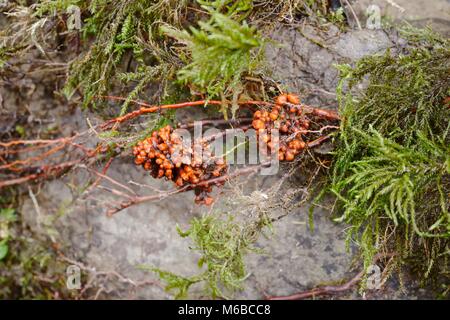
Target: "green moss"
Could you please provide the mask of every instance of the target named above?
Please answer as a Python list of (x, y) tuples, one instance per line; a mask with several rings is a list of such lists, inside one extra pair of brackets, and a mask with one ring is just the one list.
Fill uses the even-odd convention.
[(167, 283), (166, 290), (171, 291), (175, 290), (175, 298), (186, 298), (189, 290), (192, 285), (203, 282), (205, 294), (214, 298), (226, 298), (235, 291), (242, 289), (242, 282), (246, 278), (247, 274), (244, 262), (244, 257), (248, 252), (257, 251), (253, 244), (256, 241), (259, 231), (270, 224), (268, 220), (263, 218), (257, 221), (245, 223), (235, 221), (232, 215), (223, 216), (216, 214), (212, 214), (198, 218), (194, 218), (190, 223), (190, 228), (185, 232), (178, 229), (180, 236), (190, 238), (194, 244), (192, 250), (197, 251), (202, 255), (198, 262), (198, 266), (204, 271), (197, 275), (189, 277), (180, 276), (157, 268), (152, 268), (142, 267), (157, 273), (161, 279)]
[[(449, 126), (450, 110), (443, 100), (450, 95), (450, 42), (427, 30), (414, 30), (407, 27), (402, 34), (408, 41), (408, 45), (396, 53), (388, 51), (383, 55), (365, 57), (353, 67), (346, 65), (338, 66), (342, 77), (338, 89), (342, 121), (339, 146), (336, 155), (331, 180), (331, 190), (337, 195), (341, 217), (337, 220), (348, 222), (351, 226), (349, 237), (357, 242), (362, 250), (366, 267), (371, 264), (375, 253), (386, 250), (396, 252), (401, 261), (412, 261), (423, 278), (427, 278), (431, 275), (448, 277), (450, 227), (449, 202), (450, 186), (450, 146)], [(365, 89), (356, 90), (361, 83)]]
[(2, 190), (0, 201), (0, 299), (53, 299), (57, 293), (60, 298), (74, 298), (78, 292), (67, 290), (65, 282), (66, 281), (65, 272), (66, 264), (59, 260), (57, 254), (52, 248), (51, 243), (42, 239), (37, 239), (36, 235), (32, 234), (21, 222), (21, 214), (14, 209), (16, 194), (14, 189)]
[[(14, 3), (8, 4), (8, 10), (15, 10), (15, 15), (9, 17), (10, 25), (0, 36), (2, 43), (0, 50), (0, 66), (12, 58), (36, 46), (46, 58), (45, 43), (53, 43), (56, 38), (67, 39), (78, 36), (77, 31), (59, 30), (63, 25), (48, 32), (45, 27), (53, 23), (75, 18), (68, 13), (69, 8), (75, 6), (80, 9), (82, 24), (81, 36), (82, 54), (70, 62), (67, 82), (64, 88), (65, 95), (70, 98), (80, 92), (84, 107), (94, 107), (105, 106), (100, 96), (114, 93), (127, 98), (120, 110), (121, 115), (127, 111), (131, 100), (137, 98), (158, 103), (167, 99), (172, 83), (178, 78), (182, 83), (195, 86), (199, 91), (212, 97), (236, 101), (245, 86), (241, 75), (254, 71), (260, 62), (261, 36), (256, 33), (255, 28), (271, 26), (273, 21), (289, 21), (306, 16), (312, 17), (329, 14), (325, 0), (304, 1), (292, 0), (287, 1), (245, 0), (125, 0), (121, 1), (103, 0), (42, 0), (26, 7)], [(172, 40), (160, 32), (161, 25), (187, 44), (184, 48), (177, 47)], [(190, 33), (173, 31), (182, 28), (189, 29)], [(339, 20), (340, 14), (334, 14), (333, 19)], [(68, 31), (69, 36), (59, 36)], [(233, 111), (238, 107), (234, 102)], [(66, 43), (68, 47), (74, 44)]]
[(170, 27), (164, 27), (163, 31), (178, 40), (185, 45), (189, 55), (188, 64), (178, 72), (178, 78), (182, 83), (194, 85), (199, 91), (207, 94), (209, 98), (226, 97), (238, 97), (237, 92), (242, 91), (241, 78), (244, 73), (248, 73), (258, 65), (258, 54), (254, 54), (253, 49), (260, 48), (263, 43), (255, 28), (248, 25), (244, 22), (240, 23), (216, 11), (211, 11), (211, 19), (206, 22), (199, 21), (199, 29), (190, 27), (190, 32), (177, 30)]
[(87, 53), (72, 64), (69, 79), (64, 91), (69, 96), (79, 87), (83, 88), (84, 100), (84, 106), (91, 104), (96, 105), (96, 96), (108, 94), (112, 89), (114, 84), (130, 84), (134, 87), (128, 91), (125, 85), (125, 95), (128, 99), (124, 103), (121, 110), (121, 114), (125, 113), (131, 100), (135, 98), (152, 84), (160, 84), (160, 89), (163, 94), (167, 84), (172, 78), (179, 62), (169, 51), (163, 38), (159, 37), (158, 26), (162, 23), (169, 23), (177, 25), (181, 20), (180, 12), (185, 9), (188, 1), (161, 0), (157, 1), (144, 0), (119, 2), (106, 0), (90, 2), (88, 9), (88, 16), (85, 20), (84, 30), (85, 40), (94, 35), (93, 43)]

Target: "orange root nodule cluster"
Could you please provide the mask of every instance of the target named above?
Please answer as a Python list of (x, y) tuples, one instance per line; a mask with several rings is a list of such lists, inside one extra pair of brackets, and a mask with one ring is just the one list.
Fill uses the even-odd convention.
[[(137, 143), (133, 150), (136, 165), (140, 165), (155, 178), (163, 178), (173, 181), (179, 189), (187, 186), (195, 190), (197, 203), (211, 205), (214, 199), (208, 195), (212, 192), (212, 183), (218, 185), (223, 184), (222, 179), (213, 179), (226, 176), (228, 168), (224, 158), (213, 156), (208, 140), (186, 144), (180, 136), (169, 125), (153, 132), (151, 136)], [(305, 112), (298, 96), (293, 94), (282, 94), (275, 99), (275, 104), (268, 110), (258, 110), (254, 112), (252, 126), (255, 130), (260, 144), (264, 144), (265, 150), (278, 156), (278, 161), (292, 161), (308, 147), (308, 136), (310, 127), (318, 124), (311, 120), (310, 116), (316, 117), (327, 120), (336, 120), (338, 117), (323, 110), (324, 115), (317, 112)], [(193, 150), (199, 146), (195, 143), (200, 145), (202, 156), (197, 156)], [(272, 135), (273, 130), (279, 130), (279, 135)]]
[(201, 144), (203, 156), (196, 156), (193, 152), (193, 146), (184, 144), (181, 138), (173, 130), (169, 125), (157, 131), (154, 131), (151, 136), (137, 143), (133, 150), (136, 165), (140, 165), (155, 178), (165, 178), (174, 182), (179, 188), (189, 184), (193, 186), (196, 194), (196, 203), (211, 205), (214, 199), (208, 195), (212, 190), (212, 185), (195, 186), (198, 184), (213, 178), (219, 177), (225, 174), (227, 170), (227, 166), (225, 162), (222, 158), (215, 158), (209, 150), (209, 145), (205, 142)]
[[(262, 140), (272, 152), (277, 151), (273, 148), (278, 148), (278, 159), (281, 161), (293, 161), (297, 155), (301, 153), (304, 148), (308, 145), (302, 140), (302, 134), (306, 132), (310, 126), (310, 121), (303, 113), (302, 109), (296, 105), (300, 105), (300, 100), (298, 96), (293, 94), (284, 94), (279, 96), (275, 100), (275, 104), (270, 111), (263, 111), (259, 110), (254, 113), (252, 125)], [(274, 128), (278, 128), (280, 135), (278, 141), (272, 141), (271, 132)]]

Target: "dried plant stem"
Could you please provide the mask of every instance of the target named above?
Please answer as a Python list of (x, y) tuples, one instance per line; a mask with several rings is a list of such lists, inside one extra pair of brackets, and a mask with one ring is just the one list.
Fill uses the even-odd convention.
[(84, 160), (82, 159), (75, 160), (66, 162), (55, 165), (47, 166), (43, 166), (39, 168), (41, 172), (14, 179), (0, 181), (0, 188), (21, 184), (43, 178), (47, 179), (51, 177), (57, 176), (76, 165), (82, 162)]
[[(318, 287), (307, 291), (296, 293), (291, 295), (283, 296), (270, 296), (265, 298), (268, 300), (299, 300), (337, 294), (350, 290), (362, 280), (365, 273), (363, 269), (352, 278), (344, 284), (336, 286), (328, 286)], [(385, 253), (376, 255), (374, 259), (374, 263), (375, 263), (382, 259), (387, 258), (395, 257), (395, 253)]]
[(358, 283), (359, 283), (362, 278), (364, 274), (364, 271), (361, 271), (357, 274), (350, 280), (344, 284), (339, 286), (325, 286), (312, 289), (304, 292), (300, 292), (292, 295), (284, 296), (275, 296), (267, 297), (267, 300), (299, 300), (318, 297), (327, 295), (331, 295), (347, 291), (354, 287)]
[[(38, 150), (39, 154), (23, 159), (15, 160), (8, 163), (6, 159), (1, 157), (0, 170), (22, 175), (19, 177), (0, 181), (0, 188), (7, 187), (41, 179), (49, 179), (59, 176), (75, 166), (84, 167), (97, 177), (88, 190), (98, 187), (126, 199), (114, 207), (109, 209), (107, 213), (110, 216), (133, 205), (149, 201), (160, 200), (169, 196), (196, 188), (212, 185), (221, 185), (233, 178), (238, 176), (255, 172), (268, 163), (265, 163), (255, 166), (238, 169), (226, 175), (172, 190), (146, 196), (139, 196), (131, 189), (107, 176), (106, 173), (111, 164), (113, 157), (109, 158), (102, 172), (98, 172), (89, 167), (100, 155), (104, 154), (109, 150), (103, 143), (99, 143), (95, 149), (87, 148), (76, 139), (84, 135), (90, 136), (93, 132), (97, 133), (107, 130), (112, 126), (132, 119), (141, 115), (167, 109), (175, 109), (195, 106), (216, 105), (222, 105), (225, 101), (204, 100), (157, 106), (153, 106), (146, 103), (133, 100), (132, 102), (141, 106), (141, 108), (120, 117), (115, 118), (93, 127), (89, 130), (67, 137), (55, 139), (18, 140), (7, 142), (0, 142), (0, 155), (18, 154)], [(299, 104), (294, 107), (301, 108), (304, 114), (312, 114), (320, 118), (328, 120), (336, 120), (340, 118), (335, 112), (311, 107), (303, 104)], [(251, 122), (253, 118), (243, 118), (228, 120), (202, 120), (203, 125), (222, 125), (226, 124), (237, 125), (236, 129), (248, 130), (251, 126), (244, 124)], [(249, 100), (239, 102), (239, 105), (275, 106), (273, 103)], [(72, 153), (71, 147), (80, 151), (74, 160), (62, 161), (56, 157)], [(312, 148), (319, 145), (331, 137), (331, 135), (326, 135), (308, 143), (308, 147)], [(106, 180), (120, 189), (112, 189), (100, 185), (101, 180)], [(325, 126), (317, 132), (321, 135), (324, 130), (339, 128), (335, 126)], [(125, 100), (121, 97), (105, 96), (101, 98), (117, 100)], [(194, 124), (180, 124), (181, 128), (191, 128)], [(204, 139), (210, 139), (217, 136), (213, 135)]]

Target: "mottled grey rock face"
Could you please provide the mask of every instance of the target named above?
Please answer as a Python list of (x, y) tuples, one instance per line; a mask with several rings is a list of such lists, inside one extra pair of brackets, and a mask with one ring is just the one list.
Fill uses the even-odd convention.
[[(36, 197), (39, 204), (39, 215), (31, 199), (26, 199), (23, 204), (22, 211), (27, 222), (34, 230), (46, 234), (51, 230), (54, 240), (63, 244), (68, 255), (100, 271), (116, 271), (137, 282), (154, 279), (154, 275), (138, 270), (139, 265), (157, 266), (184, 275), (193, 275), (197, 270), (197, 255), (189, 250), (189, 243), (180, 237), (176, 230), (176, 225), (186, 228), (193, 215), (193, 194), (176, 195), (168, 200), (134, 206), (110, 218), (106, 216), (101, 204), (119, 200), (116, 196), (94, 194), (93, 198), (73, 200), (77, 192), (73, 191), (62, 181), (51, 181), (46, 184)], [(147, 176), (130, 161), (119, 161), (113, 164), (108, 173), (112, 177), (122, 182), (132, 181), (143, 184), (147, 184), (159, 189), (173, 188), (171, 184), (157, 181)], [(154, 286), (144, 286), (136, 295), (142, 298), (170, 298), (163, 290)], [(116, 279), (109, 283), (112, 297), (128, 297), (129, 287), (121, 289), (121, 283)], [(58, 213), (63, 215), (50, 224), (46, 224), (48, 217), (55, 217)], [(142, 194), (152, 194), (152, 190), (135, 189)], [(85, 177), (82, 177), (71, 182), (82, 183)]]
[[(78, 192), (68, 186), (81, 186), (87, 177), (84, 171), (81, 169), (61, 180), (47, 182), (36, 196), (39, 208), (29, 199), (24, 200), (22, 211), (27, 223), (36, 231), (46, 234), (51, 230), (52, 238), (64, 245), (67, 255), (99, 270), (109, 271), (114, 270), (136, 282), (154, 279), (154, 275), (140, 270), (136, 267), (143, 264), (157, 267), (183, 275), (192, 275), (198, 272), (197, 261), (199, 255), (189, 250), (190, 240), (180, 238), (175, 229), (177, 224), (186, 229), (192, 217), (200, 215), (204, 209), (194, 205), (192, 193), (181, 194), (158, 202), (141, 204), (125, 210), (110, 218), (106, 217), (100, 203), (104, 201), (111, 202), (119, 200), (117, 196), (93, 193), (89, 198), (78, 198)], [(345, 250), (344, 225), (337, 225), (332, 222), (326, 210), (318, 209), (315, 215), (315, 231), (311, 232), (307, 226), (308, 216), (307, 205), (291, 212), (288, 216), (274, 223), (274, 235), (269, 239), (260, 238), (256, 245), (264, 250), (264, 255), (249, 254), (246, 259), (250, 275), (245, 283), (246, 290), (237, 294), (239, 298), (262, 298), (265, 294), (276, 295), (285, 295), (326, 282), (339, 280), (348, 275), (352, 255)], [(376, 31), (356, 31), (340, 35), (337, 29), (331, 28), (325, 33), (317, 34), (310, 26), (300, 32), (294, 29), (280, 28), (273, 33), (273, 39), (279, 42), (282, 46), (270, 46), (267, 50), (267, 62), (289, 91), (302, 92), (307, 103), (336, 107), (334, 92), (337, 81), (337, 70), (331, 65), (341, 62), (349, 62), (366, 54), (382, 51), (391, 44), (384, 33)], [(173, 186), (169, 183), (154, 180), (133, 164), (131, 158), (121, 158), (114, 161), (107, 174), (124, 183), (131, 181), (167, 190)], [(157, 286), (142, 286), (131, 293), (117, 279), (108, 283), (107, 297), (166, 298), (171, 297)], [(262, 177), (256, 177), (247, 182), (248, 188), (259, 189), (263, 184)], [(133, 189), (142, 194), (152, 194), (154, 190), (134, 185)], [(74, 124), (83, 122), (85, 115), (75, 114), (72, 120)], [(194, 292), (193, 298), (199, 295)]]
[(274, 224), (275, 235), (270, 239), (260, 239), (257, 245), (265, 250), (265, 255), (252, 254), (247, 258), (249, 269), (252, 274), (247, 283), (247, 290), (239, 296), (246, 298), (261, 298), (262, 293), (273, 295), (287, 295), (302, 290), (308, 289), (322, 283), (335, 281), (344, 277), (350, 268), (351, 254), (346, 251), (344, 238), (343, 227), (333, 224), (325, 210), (317, 210), (315, 214), (315, 231), (311, 232), (307, 226), (307, 206), (291, 214), (280, 221)]
[(275, 31), (272, 37), (279, 45), (269, 46), (266, 51), (266, 56), (273, 70), (274, 77), (284, 84), (286, 90), (302, 93), (309, 103), (325, 106), (336, 107), (335, 90), (338, 78), (338, 71), (333, 65), (341, 63), (351, 63), (367, 55), (383, 52), (393, 45), (391, 41), (384, 31), (376, 30), (357, 30), (341, 34), (336, 27), (332, 26), (320, 31), (307, 25), (302, 27), (292, 28), (283, 27)]
[(339, 55), (350, 59), (354, 61), (359, 59), (365, 56), (384, 52), (386, 48), (392, 45), (392, 43), (384, 31), (379, 31), (361, 30), (342, 35), (336, 43), (332, 45), (332, 49)]

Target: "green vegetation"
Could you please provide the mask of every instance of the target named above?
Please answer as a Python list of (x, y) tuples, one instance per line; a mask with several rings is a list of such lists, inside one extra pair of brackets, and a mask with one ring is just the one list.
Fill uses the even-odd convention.
[[(145, 0), (131, 1), (93, 0), (42, 0), (30, 6), (12, 4), (8, 5), (10, 24), (0, 35), (0, 64), (4, 65), (10, 59), (35, 47), (48, 59), (45, 47), (59, 37), (69, 49), (73, 44), (73, 37), (80, 37), (81, 54), (70, 61), (67, 80), (64, 91), (68, 98), (81, 94), (84, 107), (98, 107), (102, 96), (114, 93), (128, 98), (123, 104), (120, 113), (126, 112), (132, 99), (140, 98), (144, 100), (160, 103), (173, 94), (174, 81), (178, 78), (183, 84), (195, 87), (194, 93), (206, 93), (209, 98), (218, 98), (236, 101), (239, 94), (245, 90), (244, 81), (241, 76), (256, 71), (261, 64), (260, 54), (263, 42), (262, 36), (256, 33), (255, 27), (271, 28), (272, 21), (292, 21), (300, 16), (324, 17), (331, 21), (342, 22), (342, 12), (330, 13), (325, 0), (291, 0), (287, 1), (247, 0)], [(77, 12), (70, 9), (74, 6), (79, 7), (81, 29), (58, 30), (53, 28), (48, 32), (49, 25), (62, 21), (67, 21), (61, 28), (68, 28), (69, 22), (77, 19)], [(182, 48), (172, 41), (165, 32), (187, 45)], [(60, 31), (67, 32), (63, 37), (57, 36)]]
[[(2, 8), (5, 21), (0, 32), (0, 71), (5, 78), (25, 67), (24, 74), (35, 67), (32, 63), (39, 60), (38, 72), (52, 70), (54, 61), (62, 71), (58, 76), (59, 80), (66, 73), (64, 92), (70, 101), (82, 102), (83, 107), (101, 111), (102, 101), (99, 97), (103, 95), (119, 95), (126, 98), (119, 113), (126, 113), (133, 98), (158, 103), (172, 103), (192, 99), (192, 95), (202, 94), (209, 98), (236, 101), (240, 94), (246, 95), (246, 75), (257, 77), (261, 63), (261, 52), (265, 42), (262, 30), (266, 32), (277, 22), (292, 22), (305, 16), (314, 17), (319, 14), (323, 17), (328, 14), (324, 1), (284, 0), (125, 0), (121, 1), (103, 0), (42, 0), (7, 2)], [(70, 297), (64, 289), (64, 267), (46, 239), (39, 239), (21, 223), (21, 213), (12, 209), (16, 204), (2, 203), (0, 217), (0, 298), (50, 298), (56, 295)], [(167, 280), (170, 288), (179, 289), (179, 296), (184, 296), (192, 283), (204, 283), (208, 294), (219, 297), (240, 288), (246, 273), (242, 259), (244, 254), (253, 249), (251, 245), (262, 226), (253, 224), (241, 225), (229, 218), (224, 219), (214, 216), (193, 220), (187, 233), (203, 256), (200, 262), (203, 272), (196, 277), (182, 278), (159, 270), (161, 277)], [(172, 121), (175, 114), (166, 113), (162, 116), (149, 117), (145, 129), (138, 132), (126, 128), (100, 134), (99, 138), (115, 146), (127, 148), (153, 130)], [(27, 122), (15, 125), (14, 137), (28, 139), (31, 131)], [(81, 30), (73, 22), (79, 18)], [(59, 83), (49, 90), (62, 87)], [(109, 114), (119, 112), (114, 109)]]
[[(235, 291), (243, 288), (242, 282), (247, 276), (243, 259), (246, 254), (251, 251), (256, 251), (253, 245), (262, 229), (271, 223), (265, 218), (247, 223), (235, 221), (232, 215), (222, 216), (218, 214), (212, 214), (197, 218), (192, 219), (190, 228), (185, 232), (178, 229), (180, 236), (185, 237), (190, 237), (195, 245), (192, 250), (197, 251), (202, 255), (198, 262), (198, 266), (204, 270), (201, 274), (190, 277), (183, 277), (170, 272), (155, 268), (149, 268), (158, 274), (160, 278), (167, 283), (166, 290), (176, 290), (176, 298), (186, 298), (189, 290), (191, 286), (197, 283), (204, 283), (204, 291), (206, 295), (215, 298), (226, 298)], [(142, 268), (149, 269), (147, 266)]]
[(14, 209), (10, 208), (0, 209), (0, 236), (1, 234), (0, 243), (0, 261), (4, 259), (7, 255), (9, 251), (8, 243), (11, 238), (10, 229), (10, 225), (17, 220), (17, 217)]
[[(220, 13), (212, 11), (210, 22), (199, 22), (200, 29), (190, 28), (191, 33), (180, 31), (167, 27), (163, 29), (167, 34), (176, 38), (185, 44), (190, 55), (190, 62), (178, 72), (178, 79), (185, 84), (192, 84), (201, 92), (206, 92), (209, 98), (233, 96), (236, 101), (240, 91), (242, 91), (241, 76), (257, 66), (258, 59), (252, 56), (252, 48), (262, 48), (262, 39), (256, 35), (256, 28), (248, 26), (245, 22), (241, 24)], [(237, 110), (237, 102), (234, 109)]]
[[(406, 27), (401, 34), (408, 40), (408, 46), (396, 53), (388, 51), (383, 55), (370, 56), (362, 59), (353, 68), (347, 65), (338, 66), (341, 73), (341, 81), (338, 88), (340, 103), (340, 113), (344, 115), (331, 180), (331, 190), (339, 198), (337, 212), (343, 212), (339, 220), (350, 224), (349, 240), (355, 240), (361, 248), (366, 266), (371, 264), (375, 253), (385, 251), (396, 252), (400, 261), (410, 261), (425, 279), (431, 275), (448, 278), (450, 227), (449, 201), (450, 187), (450, 108), (445, 100), (450, 94), (450, 43), (429, 30), (416, 30)], [(364, 90), (356, 91), (359, 84), (363, 84)]]
[(160, 83), (160, 97), (164, 98), (164, 92), (167, 88), (167, 83), (171, 80), (179, 62), (168, 50), (166, 41), (159, 36), (159, 26), (163, 23), (180, 24), (180, 12), (186, 8), (187, 1), (162, 0), (158, 1), (146, 0), (117, 2), (108, 0), (91, 1), (88, 7), (89, 16), (84, 21), (83, 33), (85, 41), (94, 36), (93, 43), (85, 54), (72, 64), (68, 82), (64, 91), (70, 96), (76, 88), (81, 87), (83, 91), (85, 106), (96, 102), (92, 100), (97, 96), (108, 94), (112, 90), (114, 83), (125, 87), (130, 82), (134, 83), (134, 88), (125, 94), (129, 99), (123, 104), (121, 113), (125, 113), (130, 100), (135, 98), (151, 84)]
[[(85, 54), (71, 64), (65, 92), (69, 97), (78, 89), (82, 89), (84, 106), (97, 105), (99, 96), (108, 94), (116, 87), (123, 88), (118, 92), (128, 97), (121, 109), (121, 114), (125, 113), (131, 100), (143, 95), (145, 100), (161, 102), (170, 94), (172, 83), (176, 78), (177, 71), (187, 64), (178, 74), (184, 84), (192, 84), (202, 89), (207, 88), (208, 94), (215, 97), (229, 87), (236, 88), (244, 71), (251, 69), (252, 65), (249, 54), (250, 48), (260, 46), (260, 41), (253, 36), (254, 30), (237, 18), (238, 13), (251, 8), (250, 1), (199, 1), (209, 13), (194, 13), (192, 20), (187, 20), (188, 5), (200, 8), (195, 1), (151, 0), (127, 1), (116, 2), (108, 0), (84, 1), (65, 1), (57, 0), (41, 3), (37, 9), (37, 15), (52, 12), (64, 13), (69, 5), (75, 4), (82, 8), (85, 16), (82, 33), (84, 42), (88, 43), (89, 47)], [(162, 30), (170, 29), (175, 37), (174, 29), (183, 26), (191, 26), (192, 35), (181, 31), (176, 34), (189, 44), (186, 49), (175, 48), (172, 41), (161, 33), (160, 26), (166, 26)], [(151, 96), (146, 95), (148, 87), (156, 88), (156, 94)], [(206, 22), (202, 21), (208, 15), (212, 17)], [(201, 30), (197, 32), (194, 27), (198, 24)], [(230, 17), (236, 17), (236, 22)], [(218, 68), (214, 67), (218, 61)]]
[(65, 280), (66, 282), (65, 272), (66, 264), (59, 260), (55, 251), (50, 247), (50, 243), (42, 239), (36, 238), (36, 235), (31, 233), (26, 227), (21, 225), (20, 221), (20, 217), (11, 206), (14, 202), (15, 197), (7, 192), (3, 192), (0, 203), (0, 299), (41, 299), (64, 298), (73, 298), (77, 292), (71, 292), (66, 289)]

